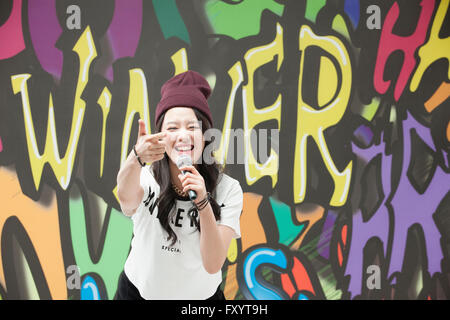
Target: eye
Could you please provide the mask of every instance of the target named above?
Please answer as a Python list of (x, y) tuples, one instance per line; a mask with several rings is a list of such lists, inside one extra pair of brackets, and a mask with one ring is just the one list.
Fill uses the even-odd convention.
[(170, 127), (165, 130), (172, 131), (173, 131), (177, 129), (176, 127)]
[(201, 127), (199, 123), (198, 122), (194, 122), (190, 124), (189, 124), (188, 128), (192, 130), (200, 129)]

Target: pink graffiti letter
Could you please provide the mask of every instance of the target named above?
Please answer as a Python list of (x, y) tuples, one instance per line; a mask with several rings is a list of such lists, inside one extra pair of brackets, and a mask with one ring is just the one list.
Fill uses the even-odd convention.
[(422, 0), (420, 6), (422, 7), (418, 23), (413, 34), (406, 37), (396, 35), (392, 33), (393, 28), (399, 16), (399, 7), (396, 1), (387, 14), (381, 34), (374, 74), (374, 85), (375, 89), (378, 93), (383, 94), (388, 90), (391, 80), (386, 81), (382, 78), (388, 58), (394, 52), (398, 50), (403, 52), (403, 64), (395, 86), (394, 95), (395, 100), (398, 101), (416, 64), (416, 60), (414, 56), (416, 49), (424, 43), (428, 28), (435, 4), (435, 0)]
[(0, 28), (0, 43), (8, 45), (0, 45), (0, 60), (10, 58), (14, 56), (20, 52), (25, 49), (25, 45), (23, 36), (22, 23), (22, 0), (14, 0), (12, 9), (11, 13), (8, 19)]

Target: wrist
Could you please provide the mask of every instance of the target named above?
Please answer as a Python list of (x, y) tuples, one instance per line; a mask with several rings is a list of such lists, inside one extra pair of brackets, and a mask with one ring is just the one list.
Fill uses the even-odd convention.
[(146, 163), (142, 161), (138, 154), (136, 150), (136, 146), (134, 144), (133, 148), (133, 152), (135, 157), (135, 159), (141, 167), (143, 167), (147, 164)]
[(133, 150), (131, 150), (123, 164), (122, 163), (121, 167), (125, 166), (129, 168), (138, 169), (142, 168), (138, 161), (137, 160)]
[(211, 197), (211, 195), (208, 191), (205, 196), (203, 198), (199, 198), (202, 200), (194, 201), (193, 202), (193, 203), (197, 210), (199, 212), (206, 208), (209, 204)]
[(204, 194), (197, 193), (197, 196), (195, 200), (193, 200), (194, 205), (195, 204), (198, 204), (206, 198), (208, 194), (206, 191)]

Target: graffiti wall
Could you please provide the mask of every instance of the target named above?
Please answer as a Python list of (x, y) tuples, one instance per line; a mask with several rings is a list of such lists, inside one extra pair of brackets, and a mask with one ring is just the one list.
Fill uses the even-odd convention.
[[(160, 87), (168, 78), (189, 68), (204, 74), (213, 89), (210, 103), (215, 125), (222, 133), (216, 157), (225, 163), (225, 172), (240, 180), (245, 195), (241, 220), (242, 239), (233, 240), (223, 270), (223, 288), (227, 299), (450, 299), (450, 67), (450, 0), (145, 0), (2, 0), (0, 14), (0, 295), (2, 299), (112, 299), (131, 244), (133, 222), (121, 213), (116, 193), (116, 175), (136, 140), (139, 117), (154, 131), (153, 113), (160, 98)], [(246, 132), (262, 129), (277, 134), (251, 138)], [(244, 144), (237, 144), (236, 130), (243, 132)], [(236, 155), (243, 157), (242, 164), (227, 160)], [(271, 148), (261, 151), (261, 145), (269, 141)]]

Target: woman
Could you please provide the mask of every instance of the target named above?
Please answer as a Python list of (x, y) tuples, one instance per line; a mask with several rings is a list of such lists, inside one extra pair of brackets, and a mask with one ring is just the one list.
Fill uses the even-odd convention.
[[(156, 134), (147, 134), (143, 120), (139, 120), (138, 141), (117, 175), (118, 196), (123, 213), (132, 218), (134, 235), (131, 246), (131, 250), (120, 278), (115, 299), (225, 299), (220, 287), (222, 279), (221, 270), (232, 238), (240, 238), (239, 218), (242, 211), (243, 195), (239, 182), (220, 171), (217, 163), (210, 161), (213, 154), (203, 154), (210, 142), (204, 140), (204, 132), (212, 126), (212, 117), (207, 101), (211, 90), (206, 80), (198, 72), (188, 71), (169, 79), (161, 88), (161, 99), (155, 112)], [(177, 160), (187, 156), (195, 164), (177, 167)], [(196, 200), (190, 200), (188, 191), (196, 192)]]

